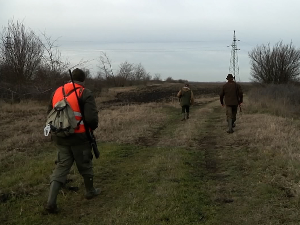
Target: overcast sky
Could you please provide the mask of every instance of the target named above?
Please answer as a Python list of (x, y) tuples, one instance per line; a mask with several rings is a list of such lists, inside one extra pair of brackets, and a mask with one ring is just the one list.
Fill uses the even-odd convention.
[(120, 64), (126, 61), (133, 64), (142, 64), (146, 70), (152, 75), (159, 73), (163, 79), (170, 77), (177, 79), (186, 79), (190, 81), (224, 81), (229, 71), (231, 48), (234, 30), (236, 31), (237, 43), (238, 48), (239, 74), (240, 81), (250, 81), (250, 66), (248, 52), (258, 45), (270, 43), (272, 45), (280, 41), (287, 44), (292, 41), (296, 48), (300, 47), (300, 30), (297, 25), (300, 20), (300, 0), (294, 0), (80, 0), (0, 0), (0, 24), (1, 30), (8, 25), (8, 20), (21, 21), (24, 25), (37, 33), (44, 32), (54, 40), (58, 38), (57, 43), (64, 59), (70, 61), (71, 65), (75, 65), (83, 60), (88, 61), (84, 66), (96, 74), (101, 52), (105, 52), (112, 62), (113, 71), (117, 71)]

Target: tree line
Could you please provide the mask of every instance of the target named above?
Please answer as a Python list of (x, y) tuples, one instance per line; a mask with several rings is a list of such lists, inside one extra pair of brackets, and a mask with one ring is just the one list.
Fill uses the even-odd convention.
[[(17, 101), (28, 98), (41, 99), (48, 99), (51, 93), (60, 85), (69, 80), (68, 70), (71, 64), (63, 59), (57, 45), (57, 39), (54, 40), (45, 33), (37, 34), (20, 22), (11, 20), (0, 34), (0, 98), (11, 101)], [(264, 84), (284, 84), (299, 81), (300, 67), (300, 50), (293, 45), (293, 43), (285, 44), (281, 41), (272, 46), (269, 44), (263, 44), (252, 49), (248, 54), (250, 61), (250, 68), (252, 81)], [(101, 88), (114, 86), (116, 87), (140, 84), (144, 84), (152, 80), (162, 81), (160, 74), (156, 74), (152, 76), (144, 68), (141, 63), (136, 65), (126, 61), (120, 64), (115, 74), (112, 69), (111, 60), (105, 52), (101, 52), (98, 61), (98, 72), (96, 76), (92, 76), (89, 70), (84, 68), (84, 62), (79, 62), (77, 66), (81, 68), (86, 72), (87, 76), (86, 82), (90, 89), (95, 92), (100, 92)], [(171, 77), (167, 77), (166, 82), (175, 82)], [(185, 80), (180, 80), (176, 82), (185, 82)]]
[(17, 102), (23, 99), (32, 99), (45, 100), (49, 98), (51, 94), (56, 88), (69, 80), (68, 69), (79, 67), (84, 70), (87, 76), (86, 84), (92, 91), (96, 93), (100, 92), (102, 87), (121, 86), (125, 86), (145, 83), (151, 80), (161, 81), (161, 74), (156, 74), (152, 77), (141, 64), (136, 65), (126, 61), (120, 65), (117, 71), (113, 73), (111, 65), (111, 61), (104, 51), (99, 57), (99, 70), (96, 76), (92, 76), (89, 70), (84, 67), (85, 62), (81, 61), (76, 65), (71, 67), (70, 63), (63, 60), (57, 44), (57, 39), (54, 40), (45, 33), (37, 34), (22, 23), (18, 21), (9, 21), (7, 27), (4, 28), (0, 34), (0, 98), (8, 101)]

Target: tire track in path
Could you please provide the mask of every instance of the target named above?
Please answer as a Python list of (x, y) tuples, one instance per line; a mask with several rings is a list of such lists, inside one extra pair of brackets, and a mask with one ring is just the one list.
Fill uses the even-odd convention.
[(246, 137), (240, 129), (247, 129), (245, 126), (246, 121), (241, 121), (241, 116), (238, 115), (235, 131), (233, 134), (226, 134), (227, 127), (225, 113), (217, 102), (209, 105), (212, 109), (199, 124), (199, 131), (197, 141), (198, 145), (193, 154), (192, 171), (193, 176), (201, 182), (198, 189), (202, 189), (207, 208), (202, 213), (204, 216), (205, 224), (219, 224), (242, 225), (265, 224), (299, 224), (299, 218), (296, 213), (292, 210), (298, 207), (298, 203), (293, 203), (293, 196), (286, 194), (285, 190), (279, 190), (270, 180), (275, 178), (278, 168), (274, 161), (264, 161), (263, 151), (261, 149), (251, 148)]
[(172, 104), (164, 106), (165, 113), (168, 114), (167, 119), (161, 124), (155, 124), (149, 131), (147, 136), (139, 136), (136, 141), (135, 144), (148, 147), (150, 146), (165, 147), (178, 147), (195, 148), (198, 144), (197, 142), (199, 126), (211, 111), (211, 104), (214, 104), (215, 99), (196, 102), (195, 106), (191, 106), (190, 119), (181, 122), (182, 117), (181, 110), (177, 104)]

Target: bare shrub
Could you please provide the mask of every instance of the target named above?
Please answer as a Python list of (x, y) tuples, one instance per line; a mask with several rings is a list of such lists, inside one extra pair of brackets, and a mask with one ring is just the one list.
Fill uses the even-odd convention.
[(300, 73), (300, 50), (295, 48), (292, 43), (286, 45), (281, 42), (278, 42), (271, 48), (270, 44), (266, 45), (258, 46), (252, 50), (249, 54), (251, 66), (251, 75), (254, 81), (261, 83), (274, 84), (284, 84), (293, 81), (297, 80)]
[(9, 21), (7, 26), (3, 30), (0, 37), (0, 77), (1, 81), (0, 90), (0, 97), (7, 101), (14, 103), (24, 99), (44, 99), (48, 98), (55, 87), (64, 83), (65, 79), (65, 73), (68, 63), (62, 62), (60, 53), (56, 45), (56, 40), (52, 41), (50, 37), (47, 37), (45, 33), (43, 35), (44, 41), (33, 31), (20, 22)]
[(98, 66), (99, 70), (98, 74), (98, 78), (103, 80), (106, 84), (106, 86), (122, 87), (140, 84), (145, 84), (152, 79), (150, 75), (142, 65), (141, 63), (137, 64), (137, 65), (130, 63), (126, 61), (120, 64), (118, 69), (114, 75), (114, 73), (112, 67), (111, 61), (107, 54), (104, 52), (102, 52), (99, 58), (100, 65)]
[(44, 50), (43, 46), (39, 38), (33, 31), (26, 29), (22, 23), (18, 22), (9, 21), (7, 26), (4, 30), (0, 42), (0, 55), (4, 63), (11, 72), (8, 72), (14, 76), (10, 77), (3, 77), (8, 81), (13, 81), (19, 86), (23, 85), (27, 82), (33, 79), (34, 73), (37, 67), (41, 62)]

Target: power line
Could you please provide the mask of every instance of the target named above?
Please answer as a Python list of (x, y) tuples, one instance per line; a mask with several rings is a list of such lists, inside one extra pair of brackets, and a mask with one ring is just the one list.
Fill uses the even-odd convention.
[[(233, 74), (233, 75), (237, 81), (237, 79), (238, 78), (239, 82), (240, 80), (239, 73), (238, 58), (237, 51), (241, 49), (236, 48), (238, 47), (237, 46), (236, 42), (241, 40), (237, 40), (236, 38), (235, 31), (234, 29), (233, 41), (231, 45), (232, 49), (231, 50), (231, 56), (230, 60), (229, 73)], [(230, 47), (229, 45), (228, 47)]]

